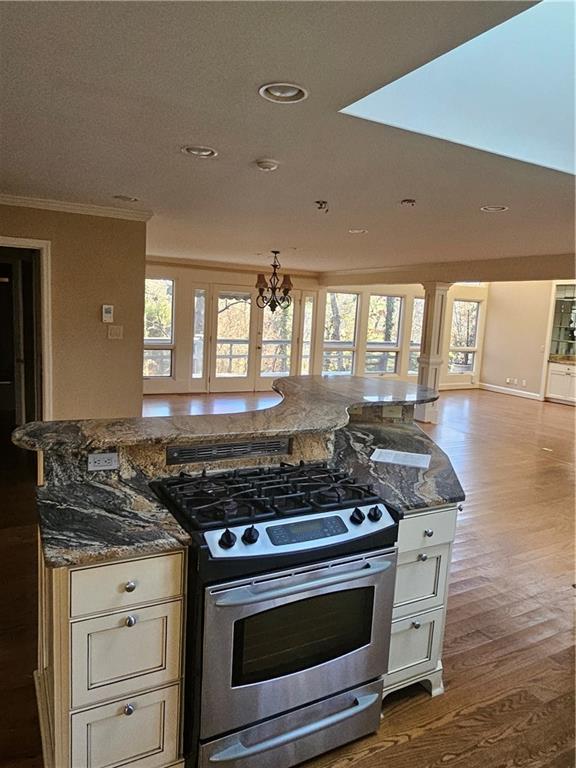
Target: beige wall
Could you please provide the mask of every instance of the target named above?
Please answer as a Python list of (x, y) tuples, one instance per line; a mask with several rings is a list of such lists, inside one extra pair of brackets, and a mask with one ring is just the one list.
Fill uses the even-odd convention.
[[(67, 419), (140, 415), (142, 388), (142, 343), (146, 226), (144, 222), (0, 205), (0, 235), (4, 237), (50, 240), (52, 309), (53, 419)], [(114, 323), (123, 326), (123, 340), (107, 339), (107, 326), (101, 322), (101, 307), (103, 303), (115, 305)]]
[[(489, 308), (486, 320), (481, 376), (482, 383), (542, 395), (541, 387), (548, 346), (548, 328), (553, 286), (552, 281), (516, 282), (491, 283), (489, 290)], [(517, 383), (506, 383), (506, 377), (517, 379)]]

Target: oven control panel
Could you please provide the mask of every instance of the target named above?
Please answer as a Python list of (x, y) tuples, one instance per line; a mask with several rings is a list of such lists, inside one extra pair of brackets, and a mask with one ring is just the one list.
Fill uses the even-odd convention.
[(213, 558), (232, 558), (276, 555), (315, 549), (363, 537), (375, 532), (394, 527), (396, 523), (384, 505), (380, 503), (353, 507), (348, 509), (255, 523), (249, 526), (244, 525), (205, 531), (203, 535)]

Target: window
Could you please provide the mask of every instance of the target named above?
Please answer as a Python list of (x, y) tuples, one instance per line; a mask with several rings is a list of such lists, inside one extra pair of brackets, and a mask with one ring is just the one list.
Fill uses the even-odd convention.
[(246, 378), (248, 374), (251, 316), (251, 293), (233, 292), (220, 292), (218, 296), (218, 308), (216, 348), (216, 377), (237, 377)]
[(301, 352), (300, 375), (306, 375), (310, 374), (312, 347), (312, 335), (314, 308), (314, 296), (306, 296), (304, 300), (302, 322), (302, 335)]
[(413, 302), (410, 337), (410, 341), (408, 363), (408, 374), (418, 374), (419, 367), (418, 358), (421, 352), (421, 343), (423, 324), (424, 305), (425, 301), (424, 298), (415, 297)]
[(145, 279), (144, 346), (143, 376), (147, 378), (168, 377), (172, 376), (174, 345), (173, 325), (174, 309), (174, 281), (169, 279)]
[(202, 378), (204, 370), (205, 327), (206, 309), (206, 291), (203, 289), (196, 289), (194, 293), (193, 335), (192, 366), (192, 378)]
[(278, 309), (273, 313), (268, 310), (264, 311), (263, 316), (261, 352), (260, 375), (264, 377), (273, 377), (286, 376), (290, 375), (291, 363), (293, 317), (294, 303), (286, 309)]
[(353, 374), (356, 345), (356, 339), (358, 295), (353, 293), (336, 293), (328, 292), (326, 296), (326, 309), (324, 339), (323, 364), (322, 370), (324, 374), (333, 375)]
[(473, 373), (477, 348), (477, 342), (479, 307), (479, 301), (454, 300), (453, 305), (449, 358), (449, 374), (460, 374)]
[(365, 361), (365, 373), (374, 374), (392, 374), (397, 372), (400, 347), (400, 322), (402, 307), (402, 298), (397, 296), (379, 295), (371, 295), (369, 301), (367, 335), (367, 347)]

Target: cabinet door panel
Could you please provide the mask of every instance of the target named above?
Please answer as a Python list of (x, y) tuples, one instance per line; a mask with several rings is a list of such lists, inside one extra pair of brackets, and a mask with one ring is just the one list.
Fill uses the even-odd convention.
[(429, 547), (400, 554), (398, 558), (394, 598), (393, 618), (395, 619), (440, 606), (445, 602), (448, 569), (450, 560), (450, 544), (446, 544), (436, 547)]
[(137, 763), (138, 768), (158, 768), (176, 760), (178, 753), (178, 686), (170, 687), (85, 711), (71, 716), (72, 753), (71, 768), (111, 768)]
[(72, 660), (72, 708), (113, 698), (176, 680), (180, 673), (181, 601), (177, 601), (72, 623), (71, 633)]
[(412, 678), (436, 668), (440, 656), (444, 621), (444, 608), (393, 621), (390, 645), (388, 673), (385, 677), (384, 684), (387, 687)]

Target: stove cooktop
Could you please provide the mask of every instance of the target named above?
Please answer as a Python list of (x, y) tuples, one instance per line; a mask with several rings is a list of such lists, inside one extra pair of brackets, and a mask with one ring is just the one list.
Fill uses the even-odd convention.
[(151, 483), (155, 491), (171, 510), (176, 510), (193, 530), (207, 530), (227, 526), (342, 509), (381, 502), (380, 497), (374, 493), (372, 486), (359, 484), (346, 472), (329, 468), (326, 463), (302, 463), (295, 465), (282, 463), (277, 466), (233, 470), (212, 474), (203, 473), (196, 476), (185, 473)]

